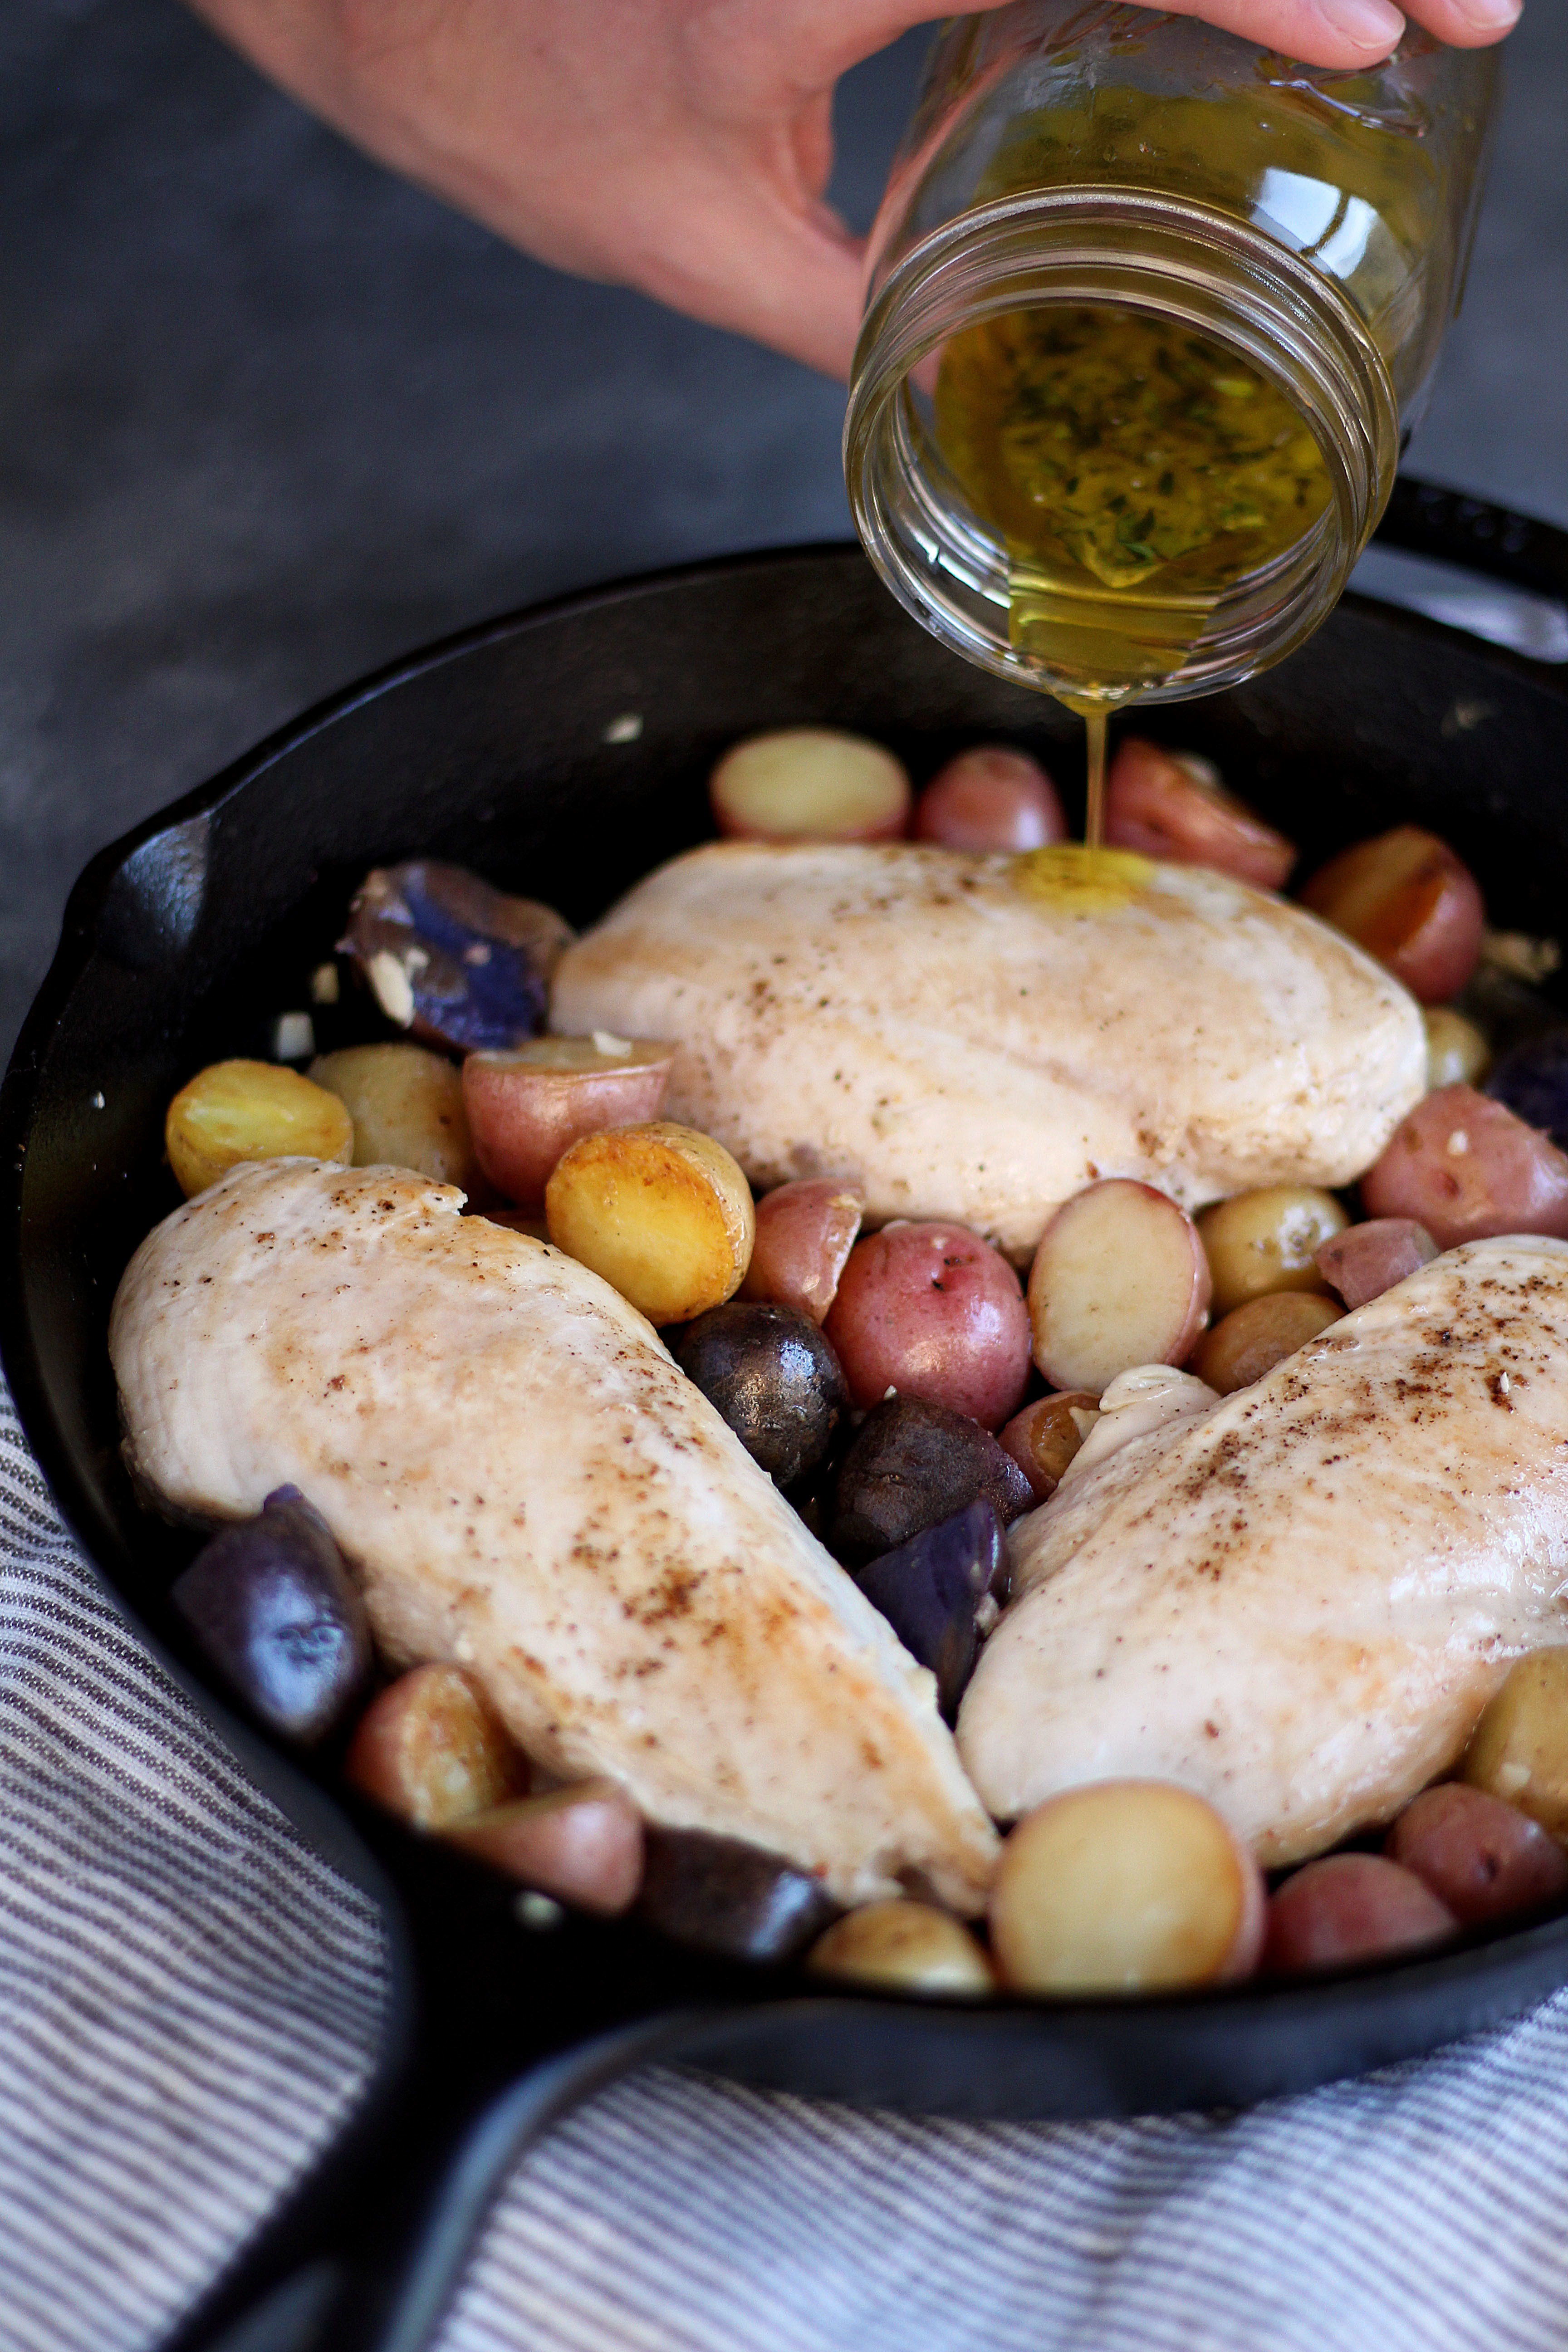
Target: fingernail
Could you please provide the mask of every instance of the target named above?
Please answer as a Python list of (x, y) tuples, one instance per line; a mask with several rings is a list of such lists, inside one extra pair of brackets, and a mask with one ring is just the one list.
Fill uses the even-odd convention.
[(1456, 9), (1478, 32), (1504, 32), (1516, 23), (1522, 12), (1523, 0), (1453, 0)]
[[(1334, 34), (1366, 50), (1386, 55), (1396, 46), (1405, 30), (1405, 16), (1388, 0), (1316, 0), (1319, 12)], [(1473, 5), (1491, 5), (1491, 0), (1471, 0)]]

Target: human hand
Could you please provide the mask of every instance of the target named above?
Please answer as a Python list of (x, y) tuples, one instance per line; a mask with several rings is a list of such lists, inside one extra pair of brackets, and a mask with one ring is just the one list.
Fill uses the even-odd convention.
[[(832, 162), (832, 93), (839, 74), (936, 13), (928, 0), (192, 0), (196, 10), (272, 78), (376, 157), (544, 261), (587, 277), (630, 285), (690, 315), (750, 336), (834, 375), (847, 374), (860, 314), (862, 247), (824, 201)], [(1391, 0), (1156, 0), (1313, 65), (1351, 68), (1381, 60), (1398, 41), (1405, 20)], [(1523, 0), (1408, 0), (1409, 16), (1456, 46), (1500, 40), (1519, 16)]]

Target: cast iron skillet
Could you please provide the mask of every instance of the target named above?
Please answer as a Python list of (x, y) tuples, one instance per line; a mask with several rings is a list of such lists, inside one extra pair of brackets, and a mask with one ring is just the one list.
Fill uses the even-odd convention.
[[(375, 2084), (344, 2137), (169, 2342), (185, 2347), (370, 2345), (406, 2352), (427, 2341), (493, 2188), (525, 2141), (597, 2084), (651, 2056), (696, 2064), (749, 2083), (857, 2102), (966, 2116), (1074, 2117), (1244, 2104), (1418, 2053), (1519, 2011), (1568, 1979), (1568, 1918), (1545, 1918), (1407, 1965), (1181, 1998), (972, 2008), (827, 1994), (805, 1980), (697, 1959), (625, 1925), (572, 1917), (547, 1934), (521, 1923), (510, 1891), (476, 1866), (412, 1835), (234, 1717), (184, 1638), (164, 1598), (188, 1544), (136, 1509), (121, 1466), (104, 1329), (115, 1284), (135, 1244), (176, 1198), (160, 1150), (164, 1105), (194, 1068), (257, 1042), (266, 1015), (305, 1002), (306, 975), (331, 950), (352, 886), (370, 865), (427, 850), (589, 920), (640, 874), (707, 832), (704, 780), (715, 753), (740, 734), (796, 721), (833, 721), (888, 741), (922, 779), (965, 741), (995, 735), (1035, 746), (1060, 779), (1082, 764), (1066, 715), (946, 654), (893, 604), (853, 547), (741, 558), (603, 590), (489, 625), (408, 660), (319, 709), (92, 861), (69, 900), (61, 944), (0, 1093), (0, 1348), (25, 1427), (65, 1514), (132, 1620), (301, 1833), (380, 1906), (390, 1942), (393, 1993)], [(1568, 872), (1568, 677), (1397, 611), (1350, 598), (1307, 648), (1245, 688), (1140, 722), (1205, 752), (1300, 842), (1308, 866), (1338, 844), (1415, 815), (1451, 840), (1477, 870), (1497, 920), (1556, 936)], [(1568, 597), (1568, 537), (1447, 494), (1404, 485), (1384, 538)]]

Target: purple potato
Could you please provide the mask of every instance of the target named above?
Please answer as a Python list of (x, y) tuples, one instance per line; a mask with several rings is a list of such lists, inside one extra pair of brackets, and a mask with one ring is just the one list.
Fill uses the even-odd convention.
[(976, 1614), (984, 1600), (1005, 1601), (1009, 1569), (1003, 1523), (992, 1501), (981, 1496), (957, 1513), (854, 1572), (857, 1584), (888, 1621), (906, 1649), (937, 1676), (939, 1711), (951, 1725), (973, 1668), (980, 1638)]
[(671, 1351), (685, 1373), (710, 1402), (755, 1461), (782, 1487), (790, 1486), (821, 1465), (848, 1410), (848, 1393), (836, 1351), (810, 1317), (768, 1303), (736, 1301), (710, 1309), (672, 1334)]
[(366, 1612), (328, 1528), (296, 1488), (285, 1486), (268, 1496), (258, 1517), (230, 1528), (213, 1539), (173, 1586), (172, 1599), (208, 1660), (264, 1725), (301, 1746), (316, 1745), (340, 1724), (370, 1679), (372, 1648)]
[(551, 975), (574, 933), (558, 914), (539, 903), (505, 895), (461, 867), (421, 860), (369, 873), (352, 903), (347, 931), (339, 950), (353, 959), (387, 1017), (416, 1036), (459, 1052), (505, 1049), (536, 1034), (544, 1024)]
[(722, 1957), (758, 1963), (782, 1963), (805, 1949), (842, 1912), (817, 1880), (781, 1857), (740, 1840), (695, 1831), (677, 1831), (649, 1827), (647, 1832), (645, 1869), (637, 1912), (647, 1924), (678, 1942)]
[(979, 1497), (991, 1501), (1005, 1526), (1035, 1505), (1033, 1487), (1020, 1466), (980, 1423), (942, 1406), (896, 1395), (872, 1408), (847, 1450), (837, 1479), (828, 1548), (851, 1569), (868, 1563), (952, 1517)]
[(1482, 1091), (1501, 1101), (1528, 1125), (1547, 1133), (1559, 1149), (1568, 1150), (1568, 1028), (1559, 1028), (1515, 1045), (1496, 1065)]

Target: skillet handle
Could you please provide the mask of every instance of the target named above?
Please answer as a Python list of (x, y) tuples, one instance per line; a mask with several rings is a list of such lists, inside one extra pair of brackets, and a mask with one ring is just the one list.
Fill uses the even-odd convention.
[(1400, 475), (1373, 539), (1377, 544), (1443, 562), (1537, 594), (1568, 603), (1568, 531), (1451, 489)]

